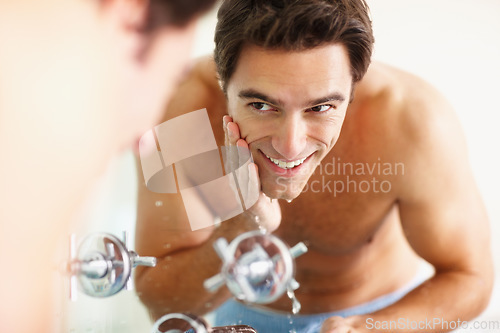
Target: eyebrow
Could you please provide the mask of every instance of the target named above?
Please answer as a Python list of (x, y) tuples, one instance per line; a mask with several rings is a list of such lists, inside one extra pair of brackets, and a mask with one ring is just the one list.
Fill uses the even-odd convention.
[(324, 97), (309, 101), (307, 105), (314, 105), (323, 104), (328, 102), (332, 102), (334, 101), (342, 103), (346, 98), (340, 93), (336, 92)]
[[(273, 98), (253, 89), (247, 89), (242, 91), (237, 95), (241, 98), (246, 99), (253, 99), (253, 98), (262, 100), (271, 104), (278, 106), (285, 104), (281, 101)], [(346, 101), (344, 95), (338, 92), (335, 92), (327, 96), (312, 100), (308, 101), (306, 105), (311, 106), (321, 104), (334, 101), (341, 102)]]
[(245, 89), (247, 90), (243, 90), (237, 95), (241, 98), (246, 99), (259, 99), (271, 103), (269, 104), (278, 105), (282, 105), (283, 103), (279, 100), (277, 100), (264, 94), (253, 89)]

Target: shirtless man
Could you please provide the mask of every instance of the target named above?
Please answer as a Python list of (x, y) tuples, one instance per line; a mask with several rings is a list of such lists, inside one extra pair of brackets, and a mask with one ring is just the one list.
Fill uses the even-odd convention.
[[(216, 325), (246, 323), (265, 333), (291, 331), (333, 333), (386, 331), (395, 332), (442, 332), (457, 328), (460, 322), (477, 316), (487, 305), (492, 287), (492, 268), (487, 217), (468, 165), (464, 139), (457, 120), (449, 105), (438, 92), (417, 77), (381, 63), (372, 63), (361, 82), (369, 63), (372, 45), (371, 24), (363, 1), (277, 1), (275, 6), (243, 0), (227, 0), (221, 6), (216, 34), (215, 61), (205, 58), (196, 64), (170, 104), (164, 121), (191, 111), (207, 108), (218, 145), (230, 144), (249, 147), (258, 169), (263, 194), (252, 208), (219, 226), (191, 232), (180, 194), (155, 194), (140, 184), (136, 247), (141, 254), (159, 257), (157, 267), (137, 270), (136, 281), (140, 297), (155, 319), (168, 312), (188, 312), (202, 314), (215, 309)], [(296, 279), (301, 285), (295, 294), (302, 304), (301, 316), (290, 317), (290, 300), (284, 297), (271, 304), (254, 306), (232, 301), (226, 288), (212, 294), (203, 288), (203, 280), (219, 272), (220, 262), (211, 245), (219, 236), (230, 240), (240, 233), (257, 228), (254, 217), (259, 215), (260, 223), (291, 246), (302, 240), (309, 246), (309, 252), (296, 260)], [(434, 267), (434, 276), (420, 274), (422, 258)], [(163, 207), (154, 207), (157, 200), (163, 201)], [(269, 201), (266, 197), (286, 200)]]
[(61, 252), (60, 241), (66, 243), (69, 227), (98, 178), (104, 173), (111, 158), (132, 146), (142, 133), (158, 120), (165, 102), (178, 82), (189, 56), (197, 18), (213, 4), (215, 0), (91, 0), (77, 1), (55, 0), (0, 0), (0, 153), (0, 252), (3, 256), (0, 278), (0, 332), (60, 332), (61, 320), (52, 304), (60, 300), (62, 275), (58, 271), (60, 257), (68, 257)]

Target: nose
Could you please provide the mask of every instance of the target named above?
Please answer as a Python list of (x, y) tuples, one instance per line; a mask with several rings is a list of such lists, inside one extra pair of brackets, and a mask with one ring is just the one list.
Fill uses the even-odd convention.
[(306, 146), (307, 135), (307, 127), (303, 119), (301, 119), (300, 115), (294, 114), (286, 116), (281, 119), (282, 121), (277, 125), (278, 127), (275, 135), (273, 136), (272, 141), (273, 148), (285, 159), (290, 161), (304, 156), (299, 156), (304, 150)]

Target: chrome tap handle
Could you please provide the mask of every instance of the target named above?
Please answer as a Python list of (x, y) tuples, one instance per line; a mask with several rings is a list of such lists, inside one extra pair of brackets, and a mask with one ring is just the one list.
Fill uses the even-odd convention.
[(212, 244), (216, 252), (221, 259), (223, 265), (220, 273), (204, 281), (204, 287), (213, 292), (225, 284), (231, 292), (235, 298), (249, 302), (260, 303), (269, 303), (277, 299), (290, 289), (298, 289), (298, 284), (294, 279), (294, 259), (308, 251), (304, 243), (299, 243), (291, 249), (276, 236), (268, 234), (263, 234), (259, 231), (251, 231), (236, 237), (229, 245), (224, 237), (219, 239)]
[(154, 324), (151, 333), (257, 333), (256, 330), (249, 326), (245, 325), (239, 325), (208, 328), (206, 322), (201, 318), (191, 314), (179, 313), (169, 313), (160, 318)]
[(196, 316), (190, 314), (178, 313), (171, 313), (163, 316), (154, 323), (151, 333), (208, 333), (207, 326), (203, 319)]
[(143, 256), (139, 256), (135, 251), (129, 251), (130, 256), (132, 265), (133, 269), (134, 268), (138, 266), (155, 267), (157, 263), (157, 261), (156, 257)]
[[(148, 257), (146, 256), (142, 257), (138, 255), (135, 251), (129, 250), (128, 251), (129, 256), (130, 260), (131, 268), (135, 268), (138, 266), (156, 267), (157, 259), (154, 257)], [(126, 290), (132, 290), (134, 287), (133, 283), (132, 274), (130, 274), (127, 280), (127, 283), (125, 287)], [(128, 234), (125, 230), (123, 233), (123, 242), (128, 249), (130, 248), (130, 244)]]
[(126, 245), (127, 241), (127, 236), (125, 233), (123, 242), (115, 236), (105, 233), (97, 233), (86, 236), (76, 251), (75, 235), (71, 235), (70, 240), (70, 261), (68, 265), (68, 270), (70, 274), (70, 300), (76, 300), (77, 291), (77, 285), (79, 285), (81, 290), (87, 295), (95, 297), (107, 297), (115, 294), (125, 288), (132, 289), (132, 268), (139, 266), (155, 267), (156, 263), (156, 258), (152, 257), (142, 257), (133, 251), (129, 251)]

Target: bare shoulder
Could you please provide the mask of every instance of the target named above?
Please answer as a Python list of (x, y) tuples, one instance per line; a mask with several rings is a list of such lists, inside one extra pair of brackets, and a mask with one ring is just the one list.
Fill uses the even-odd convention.
[(374, 67), (374, 74), (382, 76), (384, 80), (383, 85), (384, 96), (388, 98), (387, 101), (391, 104), (395, 119), (402, 126), (401, 130), (408, 135), (415, 139), (427, 133), (432, 135), (432, 127), (440, 126), (446, 123), (449, 130), (457, 130), (461, 131), (458, 127), (454, 128), (450, 126), (458, 126), (458, 119), (450, 103), (439, 90), (436, 89), (433, 85), (421, 78), (411, 73), (383, 64), (377, 63)]
[(400, 158), (405, 156), (405, 148), (412, 147), (411, 152), (414, 157), (416, 151), (423, 153), (432, 153), (432, 147), (450, 148), (450, 144), (456, 149), (465, 148), (465, 141), (459, 121), (449, 101), (431, 84), (419, 77), (410, 73), (382, 63), (374, 63), (363, 80), (359, 85), (358, 90), (364, 109), (368, 109), (371, 115), (363, 115), (373, 120), (371, 123), (381, 127), (388, 139), (392, 141), (391, 147), (395, 149)]
[[(201, 244), (209, 238), (213, 230), (208, 228), (192, 232), (181, 196), (177, 193), (172, 194), (156, 193), (149, 190), (144, 184), (140, 158), (135, 158), (138, 164), (137, 171), (139, 175), (138, 192), (137, 222), (136, 231), (137, 238), (136, 245), (137, 249), (144, 253), (160, 257), (169, 252)], [(194, 60), (189, 70), (170, 99), (169, 104), (165, 106), (164, 112), (158, 123), (162, 123), (171, 119), (196, 110), (207, 109), (213, 132), (219, 144), (223, 143), (222, 117), (226, 110), (224, 93), (219, 88), (215, 73), (215, 67), (210, 56)], [(171, 247), (167, 250), (163, 247), (167, 239)], [(160, 207), (155, 203), (161, 202)]]
[(402, 225), (409, 243), (416, 252), (439, 270), (462, 269), (468, 271), (482, 271), (486, 274), (491, 271), (488, 243), (488, 219), (469, 164), (465, 137), (460, 122), (451, 105), (436, 88), (424, 80), (412, 74), (381, 64), (375, 64), (364, 83), (367, 99), (379, 102), (381, 116), (387, 123), (376, 123), (382, 127), (389, 139), (379, 149), (388, 151), (400, 162), (404, 163), (404, 174), (396, 180), (396, 198)]
[(213, 130), (217, 137), (219, 136), (219, 129), (224, 114), (226, 114), (226, 100), (223, 92), (219, 85), (214, 62), (212, 56), (206, 56), (200, 58), (194, 59), (189, 70), (171, 97), (170, 101), (166, 107), (161, 122), (163, 122), (186, 113), (201, 109), (207, 109), (212, 125)]
[(465, 175), (471, 173), (467, 169), (467, 155), (465, 138), (459, 121), (451, 105), (441, 93), (429, 83), (417, 76), (399, 69), (380, 63), (373, 63), (363, 81), (359, 83), (353, 103), (354, 111), (358, 114), (356, 124), (358, 130), (368, 133), (370, 140), (364, 140), (369, 142), (371, 151), (376, 151), (378, 155), (404, 164), (406, 173), (399, 183), (400, 194), (413, 197), (423, 195), (424, 188), (423, 184), (432, 184), (435, 179), (444, 177), (452, 167), (457, 174)]

